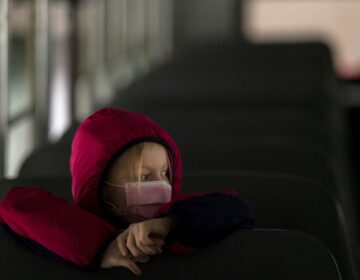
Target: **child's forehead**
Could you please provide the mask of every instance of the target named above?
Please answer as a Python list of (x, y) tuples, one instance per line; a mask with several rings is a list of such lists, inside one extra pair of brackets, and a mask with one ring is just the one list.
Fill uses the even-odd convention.
[(163, 145), (153, 142), (143, 142), (144, 146), (143, 153), (146, 151), (148, 152), (154, 150), (156, 151), (154, 152), (162, 152), (167, 153), (166, 149)]
[(116, 167), (115, 168), (119, 167), (123, 168), (125, 164), (130, 166), (135, 163), (141, 162), (141, 166), (147, 165), (151, 165), (157, 162), (163, 162), (168, 165), (169, 161), (168, 150), (162, 145), (155, 142), (141, 142), (136, 144), (122, 153), (113, 163), (111, 167)]
[(142, 154), (142, 159), (143, 167), (158, 165), (167, 166), (168, 164), (168, 157), (167, 150), (162, 145), (155, 143), (150, 143), (149, 145), (145, 145)]

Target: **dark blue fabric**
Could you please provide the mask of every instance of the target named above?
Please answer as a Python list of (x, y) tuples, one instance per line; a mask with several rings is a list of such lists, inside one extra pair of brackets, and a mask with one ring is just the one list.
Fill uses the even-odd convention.
[(164, 216), (172, 217), (175, 221), (175, 227), (171, 235), (171, 240), (175, 239), (179, 241), (184, 245), (197, 248), (205, 246), (213, 242), (218, 241), (236, 231), (240, 229), (254, 229), (254, 214), (250, 205), (238, 197), (222, 193), (211, 193), (201, 196), (193, 197), (186, 200), (174, 203), (169, 210)]

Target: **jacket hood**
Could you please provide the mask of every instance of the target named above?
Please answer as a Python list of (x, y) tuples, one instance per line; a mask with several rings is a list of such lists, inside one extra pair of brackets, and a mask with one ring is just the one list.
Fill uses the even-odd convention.
[(180, 193), (182, 172), (180, 152), (176, 144), (170, 135), (163, 129), (148, 117), (139, 113), (110, 108), (106, 108), (98, 111), (89, 117), (79, 126), (72, 143), (72, 148), (70, 160), (70, 166), (72, 178), (72, 193), (76, 204), (85, 209), (95, 214), (104, 216), (101, 205), (99, 189), (105, 172), (112, 162), (126, 150), (136, 144), (144, 141), (155, 142), (161, 144), (167, 149), (169, 157), (172, 172), (172, 176), (171, 180), (173, 196)]

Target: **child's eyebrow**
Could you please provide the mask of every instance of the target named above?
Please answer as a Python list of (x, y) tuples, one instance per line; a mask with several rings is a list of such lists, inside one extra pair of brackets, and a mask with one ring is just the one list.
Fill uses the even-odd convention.
[[(149, 172), (155, 169), (154, 167), (146, 165), (144, 165), (141, 168), (143, 173), (144, 172)], [(165, 170), (167, 171), (169, 168), (169, 164), (164, 164), (161, 168), (162, 171)]]

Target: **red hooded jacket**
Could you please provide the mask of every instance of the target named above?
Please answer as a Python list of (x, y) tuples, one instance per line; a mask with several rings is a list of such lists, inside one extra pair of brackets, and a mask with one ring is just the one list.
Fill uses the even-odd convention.
[[(149, 118), (139, 113), (107, 108), (98, 111), (92, 115), (81, 124), (77, 131), (73, 141), (70, 162), (72, 178), (72, 192), (75, 204), (71, 204), (63, 199), (55, 197), (50, 193), (40, 188), (32, 188), (14, 187), (3, 199), (0, 204), (0, 224), (4, 225), (15, 235), (20, 237), (33, 247), (42, 248), (67, 261), (79, 266), (85, 267), (93, 264), (95, 258), (117, 235), (116, 229), (117, 225), (108, 215), (101, 201), (100, 188), (104, 173), (114, 160), (130, 147), (140, 142), (147, 141), (156, 142), (163, 145), (167, 150), (169, 155), (172, 173), (171, 183), (173, 196), (172, 201), (161, 207), (154, 217), (165, 216), (171, 216), (175, 219), (177, 226), (177, 232), (168, 248), (174, 251), (181, 252), (189, 251), (193, 247), (200, 247), (205, 239), (210, 242), (221, 238), (239, 228), (253, 228), (253, 216), (251, 210), (246, 203), (235, 197), (235, 192), (231, 190), (209, 193), (192, 193), (185, 195), (180, 194), (182, 171), (180, 153), (176, 144), (169, 134)], [(218, 217), (216, 224), (201, 224), (202, 217), (214, 215)], [(188, 217), (194, 217), (194, 222)], [(189, 208), (192, 212), (189, 216)]]

